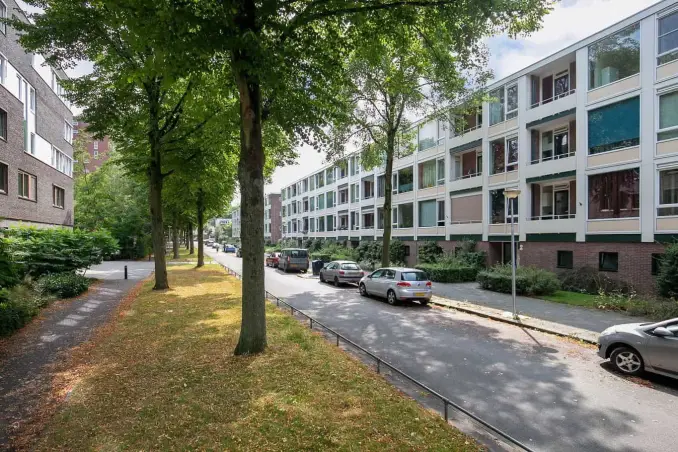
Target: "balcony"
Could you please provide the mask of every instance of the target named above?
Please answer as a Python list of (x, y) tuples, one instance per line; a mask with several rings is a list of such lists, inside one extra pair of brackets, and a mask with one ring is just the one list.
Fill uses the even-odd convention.
[(576, 90), (576, 67), (575, 54), (572, 53), (539, 68), (529, 76), (530, 81), (528, 99), (530, 106), (524, 115), (529, 128), (531, 123), (560, 115), (564, 112), (575, 109), (577, 101)]
[(483, 231), (483, 225), (481, 220), (465, 220), (463, 221), (451, 221), (447, 229), (448, 233), (452, 235), (482, 235)]
[(525, 231), (528, 234), (532, 234), (549, 233), (553, 234), (562, 233), (576, 233), (576, 214), (567, 214), (563, 215), (546, 215), (529, 217), (524, 225)]

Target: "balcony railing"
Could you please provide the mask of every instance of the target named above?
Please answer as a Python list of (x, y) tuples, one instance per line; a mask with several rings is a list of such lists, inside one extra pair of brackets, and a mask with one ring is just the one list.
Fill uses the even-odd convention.
[(374, 197), (373, 193), (372, 195), (364, 195), (362, 199), (362, 200), (366, 200), (373, 199)]
[(482, 220), (452, 220), (451, 219), (450, 224), (454, 225), (463, 224), (475, 224), (482, 223)]
[(541, 105), (543, 105), (568, 96), (573, 94), (576, 93), (576, 89), (572, 89), (572, 90), (560, 94), (547, 99), (545, 99), (531, 105), (530, 108), (535, 108)]
[(478, 172), (471, 173), (460, 176), (455, 177), (453, 180), (454, 181), (459, 180), (472, 178), (480, 176), (482, 176), (482, 171), (478, 171)]
[(531, 221), (554, 220), (563, 219), (572, 219), (576, 217), (576, 214), (564, 214), (560, 215), (545, 215), (528, 217), (528, 220)]
[(559, 154), (541, 158), (533, 160), (529, 163), (534, 164), (535, 164), (547, 161), (556, 160), (571, 157), (575, 155), (576, 151), (573, 151), (562, 154)]

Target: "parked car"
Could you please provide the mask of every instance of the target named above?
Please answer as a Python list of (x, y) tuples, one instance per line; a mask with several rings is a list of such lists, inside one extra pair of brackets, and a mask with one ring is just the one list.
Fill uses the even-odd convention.
[(373, 295), (385, 298), (389, 304), (395, 305), (402, 301), (412, 301), (417, 300), (423, 305), (427, 305), (432, 295), (432, 284), (425, 272), (416, 269), (399, 267), (390, 267), (388, 268), (381, 268), (362, 278), (359, 283), (359, 288), (361, 296), (366, 296)]
[(236, 253), (236, 257), (242, 257), (242, 250), (241, 248), (237, 248)]
[(224, 252), (227, 253), (234, 253), (236, 252), (236, 248), (234, 245), (230, 244), (224, 244), (223, 249)]
[(282, 270), (286, 273), (292, 270), (298, 270), (304, 272), (308, 271), (309, 265), (308, 253), (306, 249), (288, 248), (282, 250), (280, 255), (278, 268)]
[(269, 267), (278, 268), (279, 264), (279, 261), (281, 253), (279, 252), (274, 252), (269, 254), (266, 258), (265, 265)]
[(213, 240), (209, 239), (205, 241), (204, 245), (208, 247), (212, 246), (214, 242)]
[(326, 264), (320, 271), (319, 276), (320, 282), (333, 282), (335, 286), (339, 286), (340, 284), (351, 283), (358, 284), (364, 275), (364, 273), (358, 265), (358, 264), (352, 261), (343, 261), (333, 261)]
[(598, 354), (601, 358), (608, 359), (616, 370), (627, 375), (639, 375), (646, 371), (651, 372), (678, 379), (678, 318), (655, 323), (635, 323), (616, 325), (604, 330), (599, 337), (598, 342), (599, 349)]

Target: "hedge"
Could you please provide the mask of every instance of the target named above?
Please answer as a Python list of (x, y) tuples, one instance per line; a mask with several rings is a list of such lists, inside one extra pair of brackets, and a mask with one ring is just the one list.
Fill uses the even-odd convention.
[(427, 273), (431, 281), (443, 283), (447, 283), (470, 282), (475, 281), (478, 273), (478, 269), (470, 266), (448, 266), (440, 264), (420, 264), (414, 267)]
[[(520, 295), (549, 295), (554, 293), (561, 288), (560, 282), (555, 274), (551, 272), (533, 267), (518, 267), (516, 271), (516, 293)], [(511, 267), (508, 265), (504, 266), (500, 265), (478, 273), (477, 280), (481, 288), (502, 293), (512, 293), (512, 282)]]

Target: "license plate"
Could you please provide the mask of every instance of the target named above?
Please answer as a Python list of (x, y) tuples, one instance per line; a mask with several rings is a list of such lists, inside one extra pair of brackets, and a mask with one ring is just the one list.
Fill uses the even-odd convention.
[(425, 296), (425, 293), (423, 292), (415, 292), (415, 294), (413, 295), (418, 296)]

